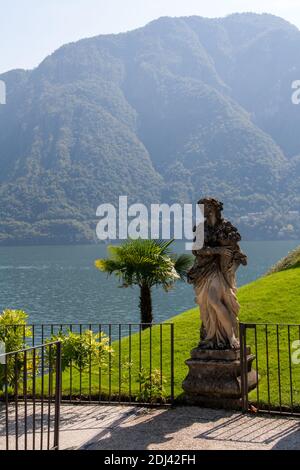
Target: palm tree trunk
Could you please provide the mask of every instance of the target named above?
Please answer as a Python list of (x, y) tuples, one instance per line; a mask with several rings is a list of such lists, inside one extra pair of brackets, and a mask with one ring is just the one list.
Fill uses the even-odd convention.
[(141, 322), (147, 325), (143, 325), (142, 329), (145, 329), (149, 327), (147, 326), (153, 322), (152, 310), (151, 288), (146, 284), (142, 284), (140, 288), (140, 306), (141, 318)]

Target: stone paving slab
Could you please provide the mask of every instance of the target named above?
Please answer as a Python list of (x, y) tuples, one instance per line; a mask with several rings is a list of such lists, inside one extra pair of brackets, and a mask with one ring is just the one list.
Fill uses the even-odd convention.
[[(115, 427), (120, 423), (126, 424), (127, 420), (136, 414), (136, 407), (130, 407), (91, 405), (62, 405), (61, 410), (60, 433), (60, 449), (73, 448), (77, 448), (96, 436), (105, 429), (105, 432)], [(26, 408), (27, 416), (26, 423), (27, 427), (26, 446), (27, 450), (40, 449), (42, 440), (42, 449), (52, 448), (54, 444), (54, 405), (51, 404), (50, 412), (46, 403), (42, 412), (40, 403), (36, 403), (34, 410), (32, 403), (28, 403)], [(18, 450), (25, 450), (25, 406), (19, 401), (18, 406), (18, 438), (16, 441), (16, 410), (14, 404), (10, 404), (8, 408), (9, 450), (15, 450), (18, 444)], [(6, 415), (4, 405), (0, 404), (0, 450), (6, 450)], [(35, 425), (35, 433), (33, 438), (33, 421)]]
[[(195, 407), (179, 407), (172, 409), (154, 409), (125, 406), (73, 405), (63, 405), (61, 416), (60, 449), (98, 450), (195, 450), (224, 449), (243, 450), (300, 449), (300, 418), (281, 417), (265, 415), (252, 415), (229, 411), (206, 409)], [(0, 437), (0, 450), (5, 443)]]
[[(169, 450), (234, 449), (238, 450), (249, 449), (300, 449), (300, 419), (260, 415), (247, 415), (236, 412), (206, 409), (195, 407), (180, 407), (172, 409), (156, 409), (112, 407), (107, 407), (99, 414), (96, 409), (99, 432), (88, 438), (87, 442), (77, 447), (86, 450), (138, 450), (142, 449), (153, 450)], [(108, 426), (102, 421), (110, 416)], [(64, 431), (62, 430), (62, 443)], [(90, 420), (96, 419), (91, 416)]]

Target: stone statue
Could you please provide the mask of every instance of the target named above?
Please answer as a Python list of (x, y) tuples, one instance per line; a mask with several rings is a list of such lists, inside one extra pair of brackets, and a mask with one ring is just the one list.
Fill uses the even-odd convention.
[(239, 349), (238, 330), (238, 315), (240, 307), (236, 295), (236, 271), (241, 264), (247, 265), (247, 257), (242, 252), (238, 243), (242, 239), (236, 228), (228, 221), (222, 218), (223, 204), (214, 198), (204, 198), (197, 203), (204, 205), (204, 244), (202, 249), (194, 251), (195, 261), (193, 266), (188, 275), (188, 282), (194, 285), (196, 300), (200, 308), (202, 323), (200, 349)]

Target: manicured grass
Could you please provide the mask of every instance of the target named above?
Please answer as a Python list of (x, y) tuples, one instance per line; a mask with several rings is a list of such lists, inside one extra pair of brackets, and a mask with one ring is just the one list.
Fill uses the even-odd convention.
[[(262, 278), (240, 289), (238, 295), (241, 306), (240, 318), (242, 322), (285, 323), (300, 323), (300, 268), (295, 268), (276, 273)], [(82, 374), (81, 383), (79, 373), (73, 370), (72, 389), (73, 395), (91, 396), (98, 399), (100, 386), (102, 396), (115, 395), (132, 396), (134, 398), (139, 390), (138, 375), (140, 364), (139, 347), (142, 342), (142, 367), (149, 372), (150, 366), (150, 330), (145, 330), (141, 335), (135, 334), (130, 338), (123, 338), (120, 344), (117, 340), (113, 344), (114, 354), (111, 360), (111, 384), (109, 385), (108, 370), (103, 370), (100, 376), (98, 369), (92, 368), (90, 381), (88, 373)], [(278, 335), (275, 326), (268, 326), (269, 388), (268, 393), (266, 342), (265, 327), (257, 328), (257, 344), (259, 373), (261, 377), (259, 389), (259, 400), (267, 405), (270, 400), (272, 406), (284, 405), (288, 406), (292, 399), (295, 405), (300, 406), (300, 364), (291, 364), (291, 374), (289, 368), (290, 360), (288, 334), (288, 328), (279, 328)], [(185, 361), (189, 356), (190, 350), (198, 344), (200, 322), (198, 309), (194, 308), (167, 321), (174, 324), (175, 397), (180, 398), (182, 391), (181, 385), (187, 373)], [(161, 369), (166, 381), (165, 387), (167, 396), (170, 394), (170, 328), (166, 324), (162, 329), (158, 326), (154, 326), (151, 333), (152, 369)], [(70, 394), (70, 371), (65, 371), (63, 378), (63, 388), (66, 395)], [(290, 327), (290, 347), (295, 339), (299, 339), (299, 327)], [(253, 330), (248, 330), (248, 343), (255, 352), (255, 339)], [(162, 355), (160, 349), (160, 336), (162, 330), (163, 342)], [(280, 371), (278, 367), (278, 349), (280, 358)], [(119, 376), (119, 363), (123, 365)], [(256, 390), (251, 396), (256, 399)], [(292, 397), (290, 391), (290, 384), (292, 384)], [(118, 353), (121, 346), (121, 359)], [(131, 375), (131, 386), (128, 384)], [(291, 356), (293, 351), (291, 346)]]
[[(257, 350), (258, 368), (260, 376), (259, 393), (259, 401), (274, 406), (300, 406), (300, 364), (294, 363), (293, 356), (296, 351), (293, 346), (297, 347), (295, 341), (300, 339), (300, 330), (298, 326), (282, 327), (270, 326), (267, 331), (268, 335), (268, 355), (266, 341), (266, 330), (264, 326), (257, 327)], [(241, 322), (270, 323), (300, 324), (300, 268), (296, 267), (272, 274), (240, 289), (239, 296), (241, 307)], [(255, 353), (255, 341), (254, 330), (248, 330), (247, 342)], [(269, 388), (267, 373), (267, 357), (269, 357)], [(249, 396), (257, 400), (257, 389)]]

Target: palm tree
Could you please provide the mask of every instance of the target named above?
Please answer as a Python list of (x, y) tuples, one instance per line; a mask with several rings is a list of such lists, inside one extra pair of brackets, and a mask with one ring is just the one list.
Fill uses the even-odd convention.
[(140, 301), (141, 323), (144, 324), (143, 329), (153, 322), (151, 288), (160, 285), (167, 291), (172, 287), (177, 280), (184, 280), (193, 261), (191, 255), (182, 255), (178, 256), (172, 253), (169, 249), (174, 240), (168, 241), (144, 240), (138, 239), (136, 240), (129, 240), (119, 246), (109, 246), (108, 251), (110, 256), (106, 259), (100, 259), (95, 262), (95, 266), (100, 270), (109, 274), (115, 274), (122, 281), (122, 287), (129, 287), (135, 285), (140, 286)]

